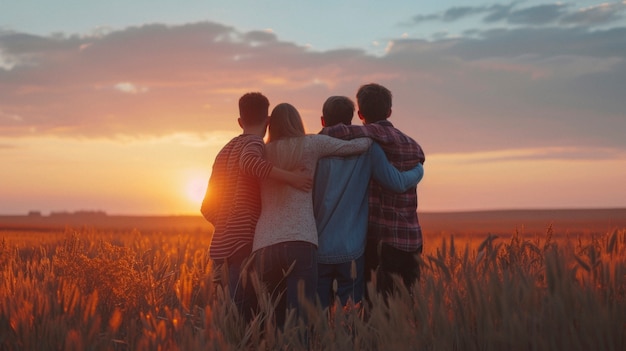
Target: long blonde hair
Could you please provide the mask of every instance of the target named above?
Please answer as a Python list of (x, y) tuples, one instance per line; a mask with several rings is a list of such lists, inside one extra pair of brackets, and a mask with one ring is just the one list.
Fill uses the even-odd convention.
[(269, 123), (268, 142), (266, 148), (266, 155), (268, 160), (278, 167), (287, 170), (294, 170), (301, 165), (305, 132), (302, 120), (300, 115), (296, 108), (292, 105), (287, 103), (281, 103), (274, 107), (270, 116)]

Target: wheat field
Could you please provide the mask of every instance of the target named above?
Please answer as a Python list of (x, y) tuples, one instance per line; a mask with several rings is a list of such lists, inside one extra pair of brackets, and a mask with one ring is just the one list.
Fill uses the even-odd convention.
[(313, 303), (306, 306), (312, 317), (307, 326), (302, 320), (288, 319), (284, 329), (277, 329), (270, 323), (274, 302), (266, 298), (259, 286), (261, 311), (249, 324), (243, 321), (227, 296), (216, 283), (217, 276), (207, 255), (210, 236), (200, 232), (158, 233), (135, 230), (111, 231), (83, 228), (49, 232), (0, 231), (0, 350), (497, 350), (626, 350), (626, 230), (617, 228), (598, 235), (563, 235), (549, 226), (542, 234), (529, 235), (513, 230), (507, 238), (489, 234), (456, 237), (452, 235), (429, 235), (423, 259), (422, 279), (410, 290), (399, 288), (387, 302), (372, 292), (372, 305), (361, 309), (351, 306), (322, 310)]

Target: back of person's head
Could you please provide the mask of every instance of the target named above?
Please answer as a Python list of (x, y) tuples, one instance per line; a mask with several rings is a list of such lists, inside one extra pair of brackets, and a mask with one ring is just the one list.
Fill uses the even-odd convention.
[(371, 84), (362, 85), (356, 94), (359, 112), (367, 124), (387, 119), (391, 115), (392, 99), (392, 95), (390, 90), (381, 85), (374, 83), (369, 83)]
[(262, 94), (258, 92), (250, 92), (243, 95), (239, 100), (239, 111), (241, 120), (248, 125), (255, 125), (263, 122), (268, 118), (269, 104), (269, 100)]
[(270, 116), (268, 135), (268, 142), (276, 141), (281, 139), (301, 136), (305, 135), (304, 126), (300, 115), (296, 108), (292, 105), (287, 103), (282, 103), (275, 106)]
[(324, 103), (322, 110), (325, 126), (327, 127), (340, 124), (350, 125), (354, 114), (355, 106), (352, 100), (345, 96), (331, 96)]

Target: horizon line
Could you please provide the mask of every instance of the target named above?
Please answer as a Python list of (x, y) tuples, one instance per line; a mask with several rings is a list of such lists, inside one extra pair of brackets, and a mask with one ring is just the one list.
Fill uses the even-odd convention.
[[(106, 211), (100, 210), (54, 211), (50, 211), (46, 214), (42, 211), (34, 210), (20, 213), (0, 213), (0, 217), (46, 217), (69, 216), (95, 216), (118, 217), (185, 217), (194, 216), (203, 217), (199, 210), (197, 213), (154, 213), (150, 214), (132, 213), (110, 213)], [(550, 211), (587, 211), (626, 210), (626, 206), (619, 206), (597, 207), (594, 206), (590, 207), (535, 207), (513, 208), (458, 209), (442, 210), (417, 210), (418, 214), (439, 214), (462, 213), (508, 212)]]

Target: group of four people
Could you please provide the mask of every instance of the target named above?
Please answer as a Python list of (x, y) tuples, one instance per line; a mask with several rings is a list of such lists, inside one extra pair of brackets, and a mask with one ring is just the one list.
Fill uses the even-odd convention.
[[(300, 115), (295, 107), (286, 103), (277, 104), (268, 117), (269, 101), (261, 93), (247, 93), (239, 99), (239, 123), (244, 132), (230, 141), (217, 155), (200, 212), (215, 227), (209, 254), (215, 265), (228, 273), (227, 285), (232, 298), (245, 315), (251, 316), (255, 303), (255, 293), (242, 277), (248, 268), (257, 274), (273, 296), (279, 298), (276, 314), (277, 324), (284, 323), (286, 308), (299, 308), (299, 299), (319, 300), (324, 307), (329, 306), (334, 298), (332, 286), (337, 281), (337, 296), (341, 304), (361, 302), (365, 293), (365, 282), (371, 279), (371, 273), (376, 272), (377, 291), (387, 294), (393, 289), (393, 275), (398, 274), (409, 289), (419, 277), (419, 265), (416, 257), (422, 250), (422, 236), (417, 214), (417, 199), (416, 186), (423, 176), (424, 153), (418, 143), (394, 127), (390, 122), (392, 95), (388, 89), (378, 84), (365, 84), (357, 92), (358, 115), (363, 126), (351, 126), (355, 106), (348, 97), (338, 96), (329, 97), (322, 108), (322, 131), (318, 134), (306, 134)], [(267, 132), (267, 144), (262, 140)]]

